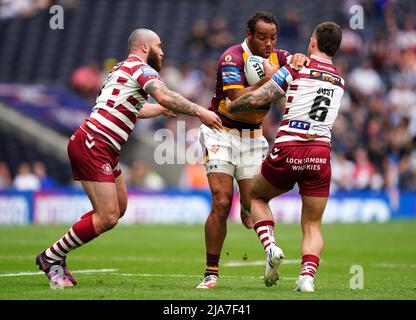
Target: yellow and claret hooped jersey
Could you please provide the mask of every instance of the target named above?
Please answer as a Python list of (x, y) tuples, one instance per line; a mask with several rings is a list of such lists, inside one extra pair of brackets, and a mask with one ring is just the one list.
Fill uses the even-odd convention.
[[(266, 105), (262, 108), (253, 111), (234, 114), (228, 113), (225, 108), (226, 90), (245, 88), (249, 86), (245, 78), (244, 67), (246, 59), (252, 55), (245, 41), (242, 44), (233, 46), (227, 49), (222, 55), (217, 65), (216, 86), (215, 93), (211, 101), (210, 109), (218, 114), (221, 119), (224, 126), (229, 128), (244, 129), (258, 129), (268, 112), (270, 105)], [(277, 49), (273, 49), (271, 54), (269, 60), (278, 66), (281, 67), (287, 64), (287, 60), (290, 55), (288, 51)]]

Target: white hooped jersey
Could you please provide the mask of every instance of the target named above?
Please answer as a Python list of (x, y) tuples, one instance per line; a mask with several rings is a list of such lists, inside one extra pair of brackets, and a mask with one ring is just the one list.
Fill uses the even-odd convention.
[(141, 108), (146, 101), (148, 97), (144, 89), (147, 84), (156, 79), (160, 79), (158, 72), (152, 68), (137, 56), (133, 55), (129, 55), (127, 59), (117, 64), (109, 74), (96, 100), (96, 103), (90, 116), (81, 127), (84, 131), (91, 132), (91, 130), (96, 134), (101, 135), (103, 139), (111, 144), (119, 151), (122, 145), (126, 142), (133, 129)]
[(274, 74), (271, 81), (280, 93), (286, 95), (286, 107), (283, 118), (276, 137), (275, 143), (294, 141), (316, 141), (331, 142), (331, 130), (339, 110), (345, 86), (345, 81), (339, 74), (333, 65), (331, 61), (317, 57), (312, 54), (310, 63), (308, 67), (303, 67), (299, 72), (295, 71), (289, 66), (282, 67), (278, 72)]

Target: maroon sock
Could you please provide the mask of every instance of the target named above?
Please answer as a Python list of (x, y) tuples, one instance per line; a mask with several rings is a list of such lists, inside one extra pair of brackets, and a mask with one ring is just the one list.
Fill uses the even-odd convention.
[(260, 220), (254, 224), (254, 229), (256, 233), (264, 248), (264, 249), (266, 253), (268, 249), (271, 244), (276, 244), (276, 241), (274, 235), (274, 221), (270, 220)]
[(94, 214), (94, 210), (92, 210), (88, 212), (83, 215), (79, 218), (81, 220), (86, 218)]
[(60, 261), (64, 259), (69, 252), (90, 241), (97, 236), (93, 223), (92, 214), (82, 219), (77, 221), (68, 231), (65, 235), (56, 242), (49, 248), (45, 250), (45, 255), (47, 260), (52, 263), (56, 261)]
[(319, 266), (320, 258), (314, 255), (307, 254), (309, 255), (303, 255), (301, 265), (302, 263), (301, 276), (309, 275), (308, 276), (314, 277), (315, 275)]
[(80, 245), (84, 244), (90, 241), (96, 237), (97, 235), (93, 223), (93, 218), (91, 213), (90, 215), (76, 222), (72, 227), (72, 229), (75, 234), (75, 236), (79, 238), (77, 239), (75, 238), (76, 241), (79, 242), (78, 239), (81, 241)]
[(207, 253), (206, 256), (206, 269), (204, 275), (205, 277), (211, 275), (219, 276), (219, 263), (220, 255), (218, 255)]

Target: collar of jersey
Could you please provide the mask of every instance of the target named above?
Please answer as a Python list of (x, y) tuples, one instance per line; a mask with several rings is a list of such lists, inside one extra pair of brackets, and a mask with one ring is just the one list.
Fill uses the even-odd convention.
[(133, 56), (139, 59), (140, 59), (140, 61), (144, 62), (142, 58), (137, 55), (133, 54), (129, 54), (129, 56)]
[(320, 61), (325, 63), (330, 64), (332, 65), (332, 61), (331, 60), (323, 59), (325, 58), (317, 57), (316, 55), (312, 55), (309, 57), (315, 60)]
[(247, 55), (251, 56), (253, 55), (249, 48), (247, 44), (247, 38), (245, 38), (241, 45), (243, 49), (247, 54)]

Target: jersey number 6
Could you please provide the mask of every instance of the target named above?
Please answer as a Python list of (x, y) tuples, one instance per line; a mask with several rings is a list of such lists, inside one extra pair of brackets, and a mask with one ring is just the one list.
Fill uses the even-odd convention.
[[(327, 97), (323, 96), (317, 96), (314, 100), (314, 102), (309, 113), (309, 117), (314, 120), (322, 122), (326, 120), (325, 119), (328, 113), (328, 108), (326, 107), (325, 106), (330, 106), (330, 104), (331, 100)], [(325, 107), (320, 104), (324, 103)]]

